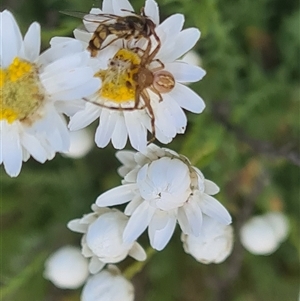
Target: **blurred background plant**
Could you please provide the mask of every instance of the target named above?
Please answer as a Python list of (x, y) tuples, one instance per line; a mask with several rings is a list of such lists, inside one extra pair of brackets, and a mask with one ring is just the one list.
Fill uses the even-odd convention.
[[(178, 136), (168, 147), (190, 158), (193, 164), (200, 168), (206, 177), (218, 184), (222, 190), (217, 197), (230, 211), (234, 219), (235, 241), (233, 252), (224, 263), (217, 265), (206, 265), (196, 262), (191, 256), (184, 253), (179, 232), (162, 252), (156, 254), (141, 272), (132, 279), (136, 292), (136, 301), (199, 301), (269, 301), (298, 300), (299, 290), (299, 260), (300, 250), (299, 233), (300, 125), (299, 121), (300, 81), (300, 18), (299, 1), (261, 0), (184, 0), (159, 0), (161, 20), (174, 13), (183, 13), (186, 19), (185, 27), (198, 27), (202, 33), (200, 41), (194, 49), (207, 73), (204, 79), (192, 86), (205, 100), (207, 108), (201, 116), (188, 114), (189, 124), (185, 135)], [(58, 155), (53, 160), (42, 165), (31, 159), (23, 167), (20, 175), (14, 179), (8, 178), (1, 165), (1, 279), (0, 296), (6, 301), (16, 300), (21, 301), (36, 300), (79, 301), (80, 291), (60, 290), (43, 278), (44, 263), (49, 254), (66, 244), (80, 246), (80, 236), (67, 229), (66, 225), (68, 221), (90, 211), (90, 206), (99, 194), (121, 183), (116, 171), (119, 165), (112, 146), (100, 150), (95, 146), (86, 156), (76, 159)], [(52, 36), (72, 36), (72, 30), (80, 24), (80, 20), (60, 14), (59, 10), (89, 11), (92, 6), (101, 6), (98, 1), (63, 0), (1, 0), (1, 10), (6, 8), (13, 12), (24, 34), (32, 21), (38, 21), (42, 26), (42, 48), (46, 49)], [(269, 211), (281, 211), (287, 216), (290, 226), (289, 235), (276, 252), (268, 256), (251, 254), (243, 248), (239, 240), (239, 229), (251, 216), (265, 213)], [(138, 11), (143, 5), (143, 0), (132, 0), (132, 4)], [(133, 262), (127, 260), (119, 266), (124, 269)], [(148, 246), (147, 237), (141, 237), (141, 245)]]

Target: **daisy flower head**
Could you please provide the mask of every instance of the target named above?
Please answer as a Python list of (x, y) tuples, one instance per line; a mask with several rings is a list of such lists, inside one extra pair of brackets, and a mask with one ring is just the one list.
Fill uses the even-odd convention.
[(116, 263), (121, 261), (129, 255), (137, 260), (142, 261), (146, 259), (146, 254), (143, 248), (136, 242), (123, 242), (122, 235), (125, 227), (128, 221), (128, 217), (117, 209), (99, 208), (94, 204), (92, 207), (93, 212), (86, 215), (82, 218), (73, 220), (68, 223), (68, 228), (75, 232), (84, 233), (81, 241), (82, 247), (82, 252), (84, 256), (90, 258), (89, 271), (94, 274), (98, 272), (103, 268), (106, 263)]
[(190, 28), (182, 30), (184, 22), (184, 16), (180, 14), (172, 15), (160, 24), (158, 5), (154, 0), (147, 0), (141, 14), (134, 14), (132, 5), (126, 0), (104, 0), (102, 9), (92, 9), (90, 13), (84, 17), (86, 32), (75, 30), (74, 34), (76, 38), (84, 42), (95, 59), (95, 65), (98, 69), (94, 74), (102, 80), (102, 87), (91, 97), (86, 98), (87, 102), (84, 109), (75, 114), (71, 119), (69, 126), (70, 130), (77, 130), (87, 125), (99, 118), (99, 125), (96, 131), (95, 140), (98, 147), (104, 147), (111, 141), (115, 149), (123, 149), (129, 137), (132, 147), (138, 150), (144, 150), (147, 145), (148, 136), (165, 144), (169, 143), (179, 133), (184, 133), (187, 123), (187, 119), (183, 109), (196, 113), (201, 113), (205, 107), (204, 100), (184, 84), (199, 81), (205, 75), (205, 71), (200, 67), (188, 64), (180, 58), (195, 45), (201, 35), (197, 28)]
[(42, 163), (53, 158), (56, 152), (63, 152), (69, 149), (69, 132), (62, 113), (65, 108), (68, 112), (66, 104), (71, 100), (79, 99), (95, 92), (99, 87), (100, 83), (99, 79), (93, 77), (92, 68), (85, 66), (89, 58), (89, 54), (76, 39), (54, 39), (50, 48), (40, 56), (40, 25), (34, 21), (23, 38), (15, 19), (9, 11), (6, 10), (0, 13), (1, 32), (0, 75), (0, 142), (1, 146), (0, 155), (0, 164), (3, 164), (7, 174), (13, 177), (20, 173), (22, 161), (27, 161), (30, 156)]
[(171, 150), (159, 147), (151, 143), (144, 152), (120, 151), (117, 154), (117, 158), (125, 165), (118, 171), (124, 178), (121, 186), (112, 189), (104, 193), (97, 198), (96, 204), (100, 207), (117, 205), (129, 202), (124, 213), (130, 217), (123, 234), (123, 238), (125, 242), (131, 242), (138, 238), (148, 226), (148, 232), (151, 246), (157, 250), (162, 250), (166, 245), (170, 239), (178, 222), (184, 234), (191, 235), (198, 237), (205, 226), (202, 222), (204, 216), (208, 216), (222, 224), (227, 225), (231, 223), (231, 216), (222, 204), (212, 196), (220, 191), (218, 186), (210, 180), (205, 179), (200, 170), (193, 166), (187, 158)]

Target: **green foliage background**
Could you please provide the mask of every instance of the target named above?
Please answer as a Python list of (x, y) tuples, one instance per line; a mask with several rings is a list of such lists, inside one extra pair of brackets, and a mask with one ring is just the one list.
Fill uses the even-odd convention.
[[(198, 27), (203, 34), (195, 49), (201, 56), (203, 66), (208, 75), (200, 82), (191, 87), (205, 99), (207, 107), (202, 115), (188, 114), (189, 124), (185, 135), (179, 135), (168, 147), (188, 156), (207, 178), (217, 183), (221, 188), (218, 198), (232, 213), (236, 233), (245, 220), (254, 214), (260, 214), (270, 210), (283, 211), (288, 216), (291, 227), (289, 237), (274, 254), (267, 256), (255, 256), (242, 249), (237, 235), (233, 254), (222, 264), (208, 266), (198, 263), (183, 251), (180, 241), (180, 232), (178, 228), (167, 248), (154, 256), (141, 272), (133, 278), (136, 291), (136, 301), (268, 301), (299, 300), (299, 168), (300, 162), (299, 149), (299, 93), (300, 13), (298, 1), (264, 0), (159, 0), (161, 20), (174, 13), (183, 13), (186, 18), (185, 27)], [(115, 150), (110, 146), (104, 149), (94, 148), (85, 158), (74, 160), (57, 155), (55, 159), (42, 165), (31, 159), (24, 164), (20, 176), (14, 179), (9, 178), (1, 166), (1, 285), (0, 300), (35, 301), (45, 300), (72, 301), (79, 300), (80, 291), (59, 290), (42, 277), (44, 260), (52, 252), (66, 244), (79, 245), (81, 237), (65, 228), (68, 221), (90, 211), (90, 206), (101, 192), (120, 184), (120, 179), (116, 171), (119, 164), (115, 157)], [(71, 35), (73, 29), (80, 24), (80, 20), (59, 14), (58, 10), (89, 11), (92, 5), (99, 6), (98, 2), (74, 0), (3, 0), (1, 7), (10, 9), (14, 14), (24, 34), (32, 21), (39, 21), (42, 26), (42, 48), (47, 49), (50, 38), (56, 35)], [(143, 6), (143, 1), (137, 0), (131, 2), (137, 10)], [(141, 244), (148, 246), (147, 236), (141, 238)], [(120, 267), (124, 268), (132, 262), (126, 261)]]

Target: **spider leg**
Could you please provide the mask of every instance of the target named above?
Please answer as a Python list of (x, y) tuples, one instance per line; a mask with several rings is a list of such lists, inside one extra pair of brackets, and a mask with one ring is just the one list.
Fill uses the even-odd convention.
[[(107, 44), (99, 49), (99, 51), (102, 50), (110, 45), (114, 42), (119, 39), (122, 39), (127, 37), (127, 34), (123, 34), (123, 35), (118, 36), (111, 41)], [(111, 32), (110, 34), (112, 34)]]
[(151, 63), (150, 55), (149, 55), (151, 50), (152, 44), (151, 40), (149, 37), (147, 38), (148, 42), (147, 46), (145, 50), (143, 50), (143, 56), (142, 54), (140, 65), (142, 66), (146, 66), (150, 61)]
[[(159, 51), (161, 47), (161, 43), (160, 39), (157, 35), (155, 31), (155, 27), (151, 28), (151, 32), (154, 37), (155, 41), (156, 39), (157, 45), (156, 47), (149, 56), (148, 60), (150, 61), (154, 60), (153, 59)], [(150, 43), (150, 36), (149, 38), (148, 37)]]
[(146, 51), (139, 47), (134, 47), (129, 50), (131, 50), (137, 53), (138, 54), (139, 50), (142, 54), (140, 55), (143, 56), (145, 52)]
[(152, 69), (151, 68), (151, 72), (156, 72), (161, 70), (165, 68), (165, 65), (160, 61), (162, 60), (156, 59), (154, 61), (153, 59), (151, 63), (156, 62), (160, 65), (156, 67)]
[(140, 103), (140, 96), (141, 94), (138, 88), (136, 88), (135, 95), (135, 103), (134, 108), (137, 109), (138, 109), (138, 107)]
[(163, 101), (163, 99), (160, 92), (153, 86), (153, 85), (148, 88), (159, 97), (159, 102)]
[(148, 142), (148, 144), (149, 144), (154, 141), (156, 137), (155, 122), (155, 117), (153, 109), (150, 102), (150, 97), (146, 89), (144, 89), (144, 90), (140, 92), (140, 94), (144, 101), (146, 109), (148, 110), (148, 114), (150, 115), (151, 121), (151, 128), (152, 136)]
[(134, 106), (135, 107), (126, 107), (124, 108), (120, 106), (118, 107), (113, 107), (109, 106), (89, 100), (85, 98), (82, 99), (85, 101), (101, 107), (104, 108), (105, 108), (118, 111), (126, 111), (141, 110), (146, 108), (146, 106), (144, 105), (140, 107), (139, 108)]

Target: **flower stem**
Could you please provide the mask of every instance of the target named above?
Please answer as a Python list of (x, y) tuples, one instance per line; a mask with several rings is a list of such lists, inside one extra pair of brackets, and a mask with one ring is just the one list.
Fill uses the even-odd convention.
[(123, 276), (129, 280), (133, 278), (136, 274), (140, 272), (152, 257), (156, 252), (153, 248), (149, 247), (148, 248), (146, 251), (147, 255), (147, 259), (144, 261), (137, 261), (133, 263), (133, 264), (126, 268), (124, 272), (123, 271)]
[(21, 273), (10, 280), (5, 286), (1, 288), (0, 293), (1, 298), (4, 298), (14, 293), (18, 290), (35, 275), (39, 272), (48, 254), (46, 252), (42, 251), (41, 253), (37, 255), (34, 259), (28, 266), (23, 269)]

